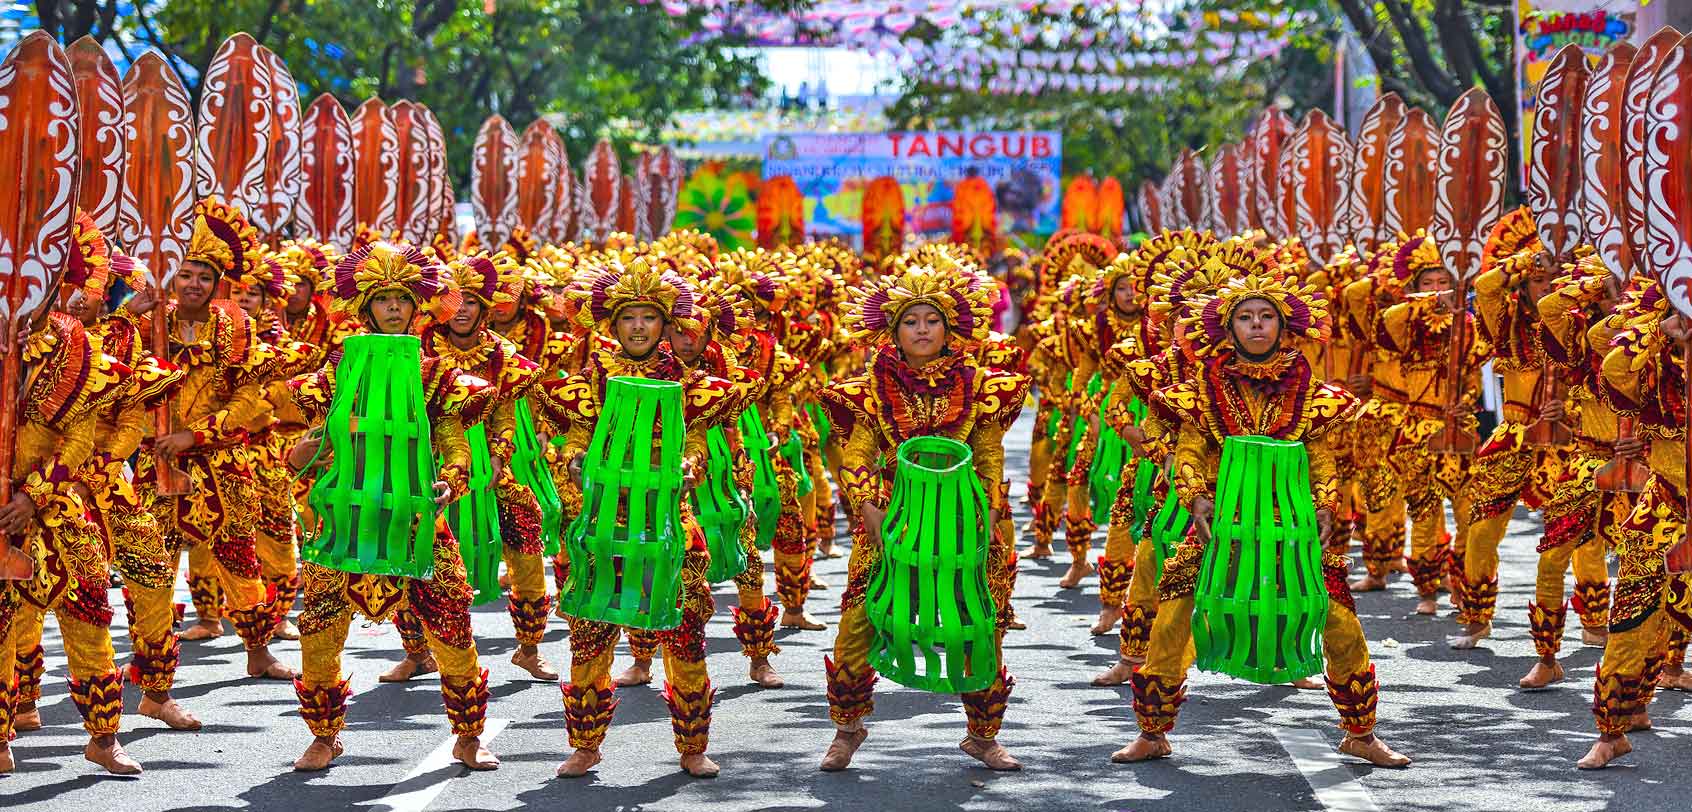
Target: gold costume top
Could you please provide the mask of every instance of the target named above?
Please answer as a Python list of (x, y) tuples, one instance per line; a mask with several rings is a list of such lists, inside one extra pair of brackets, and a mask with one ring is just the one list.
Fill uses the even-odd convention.
[(1319, 509), (1338, 508), (1338, 477), (1334, 454), (1323, 437), (1333, 428), (1356, 417), (1362, 406), (1356, 397), (1340, 387), (1314, 382), (1308, 359), (1297, 349), (1283, 349), (1262, 363), (1251, 362), (1230, 351), (1211, 357), (1194, 379), (1177, 382), (1158, 391), (1152, 403), (1181, 426), (1174, 454), (1174, 482), (1182, 502), (1190, 507), (1198, 497), (1214, 497), (1223, 440), (1227, 437), (1256, 435), (1304, 443), (1308, 454), (1314, 502)]
[(490, 329), (479, 330), (474, 345), (460, 350), (451, 340), (442, 326), (434, 325), (424, 330), (422, 337), (422, 351), (425, 356), (435, 358), (452, 370), (487, 382), (492, 386), (493, 396), (486, 418), (486, 436), (490, 454), (505, 460), (510, 460), (515, 450), (516, 431), (515, 401), (524, 396), (541, 377), (542, 368), (518, 352), (517, 345)]
[(873, 349), (868, 372), (836, 382), (818, 393), (836, 429), (846, 436), (838, 482), (853, 510), (867, 504), (884, 507), (890, 495), (898, 445), (915, 436), (940, 436), (964, 442), (972, 448), (973, 466), (995, 510), (1005, 510), (999, 485), (1003, 478), (1003, 434), (1019, 415), (1029, 386), (1028, 375), (983, 366), (969, 353), (950, 349), (922, 367), (910, 367), (892, 345), (883, 344)]
[[(1576, 439), (1594, 450), (1612, 446), (1619, 437), (1618, 416), (1611, 404), (1601, 378), (1604, 361), (1613, 341), (1625, 325), (1624, 315), (1606, 312), (1602, 302), (1604, 295), (1604, 276), (1593, 274), (1578, 274), (1572, 278), (1560, 281), (1538, 304), (1541, 343), (1546, 357), (1557, 367), (1556, 375), (1569, 382), (1570, 411), (1577, 419), (1567, 421)], [(1594, 270), (1607, 277), (1608, 271), (1600, 266)]]
[(1402, 388), (1398, 391), (1388, 388), (1377, 391), (1377, 396), (1404, 404), (1411, 416), (1426, 421), (1443, 421), (1449, 405), (1473, 394), (1479, 390), (1479, 369), (1490, 349), (1475, 333), (1470, 315), (1465, 311), (1461, 316), (1470, 322), (1466, 331), (1470, 342), (1465, 356), (1459, 363), (1463, 398), (1452, 399), (1448, 370), (1454, 315), (1437, 311), (1438, 293), (1409, 294), (1406, 301), (1387, 308), (1381, 315), (1376, 332), (1376, 343), (1380, 351), (1397, 358)]
[[(277, 355), (259, 340), (253, 320), (233, 305), (217, 304), (210, 308), (206, 322), (189, 322), (179, 318), (174, 304), (165, 312), (170, 340), (170, 362), (184, 372), (184, 379), (176, 396), (171, 400), (172, 424), (178, 430), (194, 431), (195, 445), (182, 456), (202, 456), (217, 461), (226, 450), (240, 444), (245, 428), (266, 409), (262, 386)], [(149, 320), (140, 325), (141, 335), (150, 333)], [(146, 427), (151, 434), (151, 422)]]
[(1531, 271), (1531, 255), (1523, 254), (1495, 265), (1478, 276), (1473, 284), (1477, 335), (1492, 351), (1490, 356), (1494, 370), (1502, 375), (1502, 421), (1521, 425), (1531, 423), (1536, 417), (1536, 396), (1543, 370), (1544, 355), (1539, 345), (1538, 312), (1534, 303), (1526, 299), (1526, 273)]

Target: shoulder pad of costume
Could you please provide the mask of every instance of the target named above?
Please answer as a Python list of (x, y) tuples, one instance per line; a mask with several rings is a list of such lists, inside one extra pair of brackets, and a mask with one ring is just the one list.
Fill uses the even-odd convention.
[(1197, 383), (1183, 380), (1151, 391), (1150, 404), (1159, 418), (1175, 426), (1187, 424), (1201, 425), (1205, 423), (1204, 410)]
[(1024, 405), (1031, 382), (1030, 377), (1022, 373), (991, 368), (982, 368), (975, 387), (975, 401), (977, 408), (976, 424), (992, 424), (1002, 429), (1007, 428), (1016, 420)]
[(1304, 432), (1305, 440), (1320, 437), (1333, 427), (1354, 419), (1362, 411), (1363, 403), (1356, 395), (1334, 384), (1323, 383), (1315, 386), (1312, 390), (1305, 407), (1308, 424)]

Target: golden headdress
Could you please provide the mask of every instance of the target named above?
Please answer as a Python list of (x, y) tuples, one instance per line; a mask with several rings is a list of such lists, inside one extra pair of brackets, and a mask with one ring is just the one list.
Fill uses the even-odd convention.
[(492, 256), (482, 253), (460, 257), (447, 265), (450, 280), (462, 296), (478, 300), (485, 307), (490, 307), (494, 304), (515, 301), (510, 292), (510, 284), (516, 275), (516, 267), (509, 254), (501, 252)]
[(852, 302), (846, 316), (846, 327), (854, 340), (872, 341), (881, 336), (890, 337), (904, 312), (915, 305), (927, 304), (939, 311), (951, 332), (966, 341), (981, 341), (990, 331), (992, 305), (981, 279), (977, 274), (943, 271), (924, 265), (914, 265), (876, 281), (866, 288), (852, 290)]
[(89, 215), (79, 208), (72, 226), (72, 249), (69, 256), (66, 270), (60, 281), (62, 290), (67, 293), (79, 289), (86, 297), (103, 299), (111, 279), (111, 248), (106, 238)]
[(283, 264), (296, 280), (305, 282), (315, 290), (323, 291), (327, 288), (332, 271), (339, 258), (337, 250), (332, 245), (305, 238), (283, 241), (277, 251), (271, 255)]
[(193, 228), (184, 260), (201, 262), (211, 267), (226, 278), (239, 279), (259, 272), (253, 267), (260, 263), (261, 247), (257, 230), (237, 207), (222, 203), (215, 196), (198, 201), (195, 206)]
[(1243, 251), (1209, 259), (1211, 272), (1226, 272), (1230, 276), (1214, 293), (1200, 298), (1196, 303), (1190, 320), (1197, 330), (1188, 330), (1199, 354), (1213, 354), (1233, 346), (1230, 325), (1235, 310), (1245, 301), (1259, 299), (1269, 302), (1282, 317), (1282, 337), (1288, 339), (1321, 342), (1330, 334), (1329, 313), (1326, 301), (1314, 287), (1303, 284), (1287, 272), (1292, 269), (1281, 266), (1274, 254), (1250, 248), (1248, 243), (1240, 246), (1256, 253), (1255, 257)]
[(433, 256), (412, 245), (379, 241), (365, 245), (341, 258), (334, 270), (334, 293), (345, 310), (356, 315), (361, 314), (368, 301), (379, 292), (397, 290), (407, 293), (421, 309), (428, 309), (438, 320), (445, 321), (457, 312), (461, 296), (449, 283), (446, 268)]
[(626, 260), (611, 258), (581, 291), (587, 298), (587, 305), (577, 315), (583, 326), (596, 326), (607, 334), (621, 311), (632, 306), (652, 306), (668, 322), (690, 333), (698, 333), (702, 327), (692, 284), (672, 271), (666, 270), (655, 257), (635, 256)]
[(1535, 253), (1544, 250), (1532, 214), (1526, 205), (1520, 206), (1504, 215), (1490, 232), (1483, 248), (1481, 269), (1483, 273), (1493, 268), (1496, 264), (1525, 251)]
[(1444, 267), (1437, 247), (1425, 231), (1419, 229), (1414, 236), (1400, 235), (1399, 246), (1393, 261), (1393, 276), (1401, 285), (1410, 283), (1419, 272), (1430, 269)]

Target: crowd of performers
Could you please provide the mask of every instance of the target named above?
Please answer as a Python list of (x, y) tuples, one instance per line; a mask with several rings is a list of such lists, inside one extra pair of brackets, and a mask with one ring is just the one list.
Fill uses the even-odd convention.
[[(1435, 244), (1419, 233), (1317, 267), (1296, 241), (1168, 230), (1133, 246), (1083, 232), (1058, 233), (1033, 257), (941, 242), (869, 259), (834, 241), (725, 253), (705, 234), (680, 231), (646, 244), (615, 234), (604, 245), (537, 245), (520, 230), (504, 246), (400, 244), (366, 232), (346, 247), (301, 240), (263, 246), (241, 211), (210, 198), (196, 206), (190, 252), (158, 289), (83, 216), (57, 308), (38, 332), (3, 338), (28, 364), (10, 504), (0, 505), (0, 529), (34, 561), (32, 577), (0, 582), (0, 771), (10, 771), (40, 724), (43, 618), (56, 616), (92, 762), (116, 774), (142, 770), (118, 743), (126, 678), (141, 690), (137, 711), (177, 731), (200, 728), (188, 702), (172, 697), (183, 641), (239, 634), (252, 679), (292, 680), (310, 739), (295, 768), (321, 771), (341, 755), (351, 685), (340, 659), (354, 615), (397, 625), (406, 655), (382, 681), (437, 672), (458, 761), (475, 770), (500, 766), (480, 740), (490, 694), (471, 622), (472, 589), (459, 543), (440, 521), (431, 580), (348, 573), (300, 560), (313, 520), (303, 498), (324, 462), (322, 431), (345, 338), (360, 334), (416, 334), (442, 506), (471, 489), (468, 428), (486, 428), (518, 668), (561, 685), (570, 754), (556, 772), (577, 777), (596, 767), (623, 688), (648, 683), (660, 651), (680, 766), (695, 777), (718, 773), (707, 752), (715, 690), (705, 662), (704, 624), (715, 613), (704, 532), (685, 504), (680, 626), (661, 632), (629, 631), (630, 664), (615, 668), (619, 625), (568, 616), (568, 666), (556, 670), (540, 647), (571, 562), (546, 552), (541, 505), (511, 466), (520, 425), (536, 425), (566, 522), (582, 509), (582, 462), (613, 375), (680, 382), (686, 397), (684, 481), (706, 476), (706, 431), (716, 425), (744, 452), (743, 414), (754, 413), (772, 449), (799, 443), (799, 455), (770, 455), (779, 482), (770, 596), (752, 522), (740, 535), (750, 567), (734, 579), (733, 627), (754, 685), (780, 688), (775, 629), (825, 630), (809, 612), (815, 557), (836, 557), (835, 524), (843, 513), (852, 546), (826, 678), (834, 736), (819, 766), (841, 771), (864, 742), (874, 704), (865, 585), (878, 563), (898, 444), (917, 436), (966, 442), (988, 501), (991, 540), (985, 562), (1000, 638), (1021, 628), (1010, 603), (1019, 556), (1050, 558), (1060, 529), (1071, 560), (1062, 587), (1096, 586), (1101, 610), (1093, 634), (1120, 634), (1120, 660), (1094, 683), (1130, 686), (1140, 735), (1112, 758), (1125, 763), (1167, 756), (1193, 658), (1192, 612), (1225, 437), (1258, 434), (1306, 446), (1330, 606), (1324, 630), (1325, 680), (1299, 683), (1331, 696), (1347, 753), (1380, 766), (1410, 764), (1375, 733), (1379, 687), (1352, 597), (1406, 571), (1428, 616), (1446, 593), (1456, 615), (1451, 646), (1469, 650), (1491, 634), (1499, 589), (1498, 547), (1518, 501), (1545, 517), (1534, 599), (1526, 608), (1539, 659), (1520, 681), (1529, 690), (1564, 679), (1558, 659), (1570, 606), (1587, 645), (1604, 647), (1591, 703), (1599, 738), (1580, 766), (1598, 768), (1630, 750), (1627, 733), (1646, 727), (1654, 690), (1692, 688), (1682, 665), (1692, 613), (1687, 580), (1666, 571), (1663, 552), (1685, 533), (1683, 324), (1648, 274), (1619, 285), (1589, 253), (1553, 268), (1525, 212), (1510, 213), (1493, 232), (1472, 303), (1458, 301)], [(1014, 660), (985, 689), (964, 694), (965, 752), (996, 771), (1021, 767), (997, 736), (1014, 684)], [(1029, 528), (1013, 526), (1002, 438), (1027, 403), (1035, 403)], [(1101, 556), (1093, 559), (1095, 465), (1110, 434), (1126, 444)], [(1475, 436), (1483, 364), (1503, 373), (1503, 418), (1484, 440)], [(1166, 555), (1149, 542), (1152, 505), (1166, 497), (1193, 519)], [(120, 670), (110, 635), (113, 574), (122, 584), (132, 654)], [(1597, 479), (1618, 460), (1649, 475), (1638, 489), (1602, 487)], [(164, 318), (170, 356), (154, 357), (143, 338)], [(299, 639), (299, 669), (272, 654), (275, 639)], [(734, 488), (753, 489), (752, 453), (739, 453)], [(184, 558), (193, 618), (172, 604)], [(1453, 334), (1470, 338), (1461, 364), (1447, 364)], [(171, 431), (157, 432), (151, 411), (168, 403)], [(1365, 572), (1347, 582), (1354, 540)]]

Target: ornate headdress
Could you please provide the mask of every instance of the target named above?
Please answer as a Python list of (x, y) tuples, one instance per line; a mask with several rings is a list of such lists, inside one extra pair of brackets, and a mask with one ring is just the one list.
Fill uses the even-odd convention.
[(1102, 303), (1108, 298), (1118, 279), (1131, 275), (1142, 294), (1149, 289), (1157, 272), (1165, 265), (1195, 265), (1203, 261), (1200, 254), (1218, 243), (1210, 233), (1191, 230), (1167, 231), (1143, 242), (1131, 252), (1118, 253), (1101, 271), (1090, 294), (1095, 301)]
[(1082, 272), (1094, 272), (1108, 265), (1120, 252), (1112, 241), (1090, 233), (1073, 233), (1059, 240), (1054, 236), (1054, 242), (1049, 243), (1045, 252), (1050, 270), (1063, 277)]
[(330, 276), (338, 257), (334, 247), (314, 240), (301, 238), (282, 242), (278, 250), (270, 256), (281, 262), (297, 281), (307, 282), (314, 290), (322, 291), (327, 288)]
[(515, 227), (501, 249), (502, 252), (508, 254), (519, 264), (526, 261), (535, 253), (537, 242), (526, 227), (520, 225)]
[(965, 341), (981, 341), (989, 333), (992, 308), (981, 280), (976, 274), (942, 271), (923, 265), (915, 265), (895, 274), (884, 277), (867, 288), (853, 290), (853, 302), (847, 314), (847, 327), (854, 339), (869, 341), (880, 335), (890, 336), (905, 311), (918, 304), (927, 304), (939, 311), (951, 331)]
[(1520, 206), (1502, 217), (1489, 234), (1482, 252), (1482, 272), (1491, 269), (1495, 264), (1524, 251), (1536, 253), (1544, 249), (1531, 213), (1527, 206)]
[(257, 230), (237, 207), (223, 203), (215, 197), (200, 200), (195, 206), (193, 229), (184, 260), (204, 263), (215, 269), (225, 277), (233, 280), (256, 273), (255, 266), (260, 263), (261, 246)]
[(1269, 302), (1282, 317), (1282, 337), (1322, 342), (1330, 333), (1327, 303), (1313, 287), (1305, 285), (1288, 275), (1269, 252), (1258, 251), (1256, 257), (1250, 259), (1243, 253), (1233, 255), (1247, 264), (1235, 265), (1219, 256), (1211, 258), (1212, 272), (1225, 269), (1231, 276), (1215, 293), (1201, 298), (1197, 303), (1191, 318), (1198, 330), (1189, 332), (1200, 346), (1196, 350), (1201, 354), (1213, 354), (1233, 346), (1230, 325), (1235, 310), (1245, 301), (1259, 299)]
[(1266, 267), (1264, 254), (1247, 239), (1235, 237), (1219, 243), (1213, 242), (1194, 248), (1181, 247), (1171, 252), (1169, 261), (1159, 263), (1154, 269), (1148, 292), (1151, 312), (1175, 319), (1185, 319), (1191, 315), (1191, 308), (1202, 298), (1213, 294), (1232, 278), (1253, 268)]
[(244, 288), (256, 286), (269, 297), (281, 297), (291, 291), (298, 280), (275, 255), (266, 255), (252, 265), (250, 272), (230, 280), (232, 286)]
[(111, 248), (106, 238), (89, 215), (79, 208), (72, 226), (73, 249), (70, 253), (66, 270), (61, 279), (61, 286), (65, 291), (80, 290), (86, 296), (92, 298), (103, 298), (110, 281)]
[(736, 289), (755, 309), (774, 314), (782, 311), (791, 296), (786, 280), (788, 270), (776, 253), (757, 249), (740, 249), (720, 258), (717, 264), (717, 273), (726, 283)]
[(730, 289), (720, 280), (712, 280), (695, 286), (695, 306), (698, 311), (700, 321), (715, 338), (721, 339), (737, 335), (747, 323), (749, 306), (738, 293)]
[(702, 327), (692, 284), (673, 272), (665, 270), (651, 257), (634, 257), (628, 260), (613, 259), (606, 263), (585, 289), (589, 305), (580, 312), (602, 331), (609, 332), (619, 313), (628, 307), (644, 305), (653, 307), (669, 322), (690, 333), (697, 333)]
[(473, 298), (481, 302), (485, 308), (498, 303), (515, 301), (510, 292), (510, 283), (514, 280), (516, 268), (510, 257), (502, 252), (492, 257), (481, 254), (460, 257), (447, 266), (451, 281), (463, 297)]
[(1437, 247), (1423, 230), (1418, 230), (1416, 234), (1408, 237), (1401, 235), (1400, 244), (1393, 261), (1393, 276), (1400, 285), (1411, 283), (1416, 275), (1422, 271), (1443, 266)]
[(348, 254), (337, 263), (334, 273), (334, 293), (344, 308), (355, 315), (361, 314), (367, 302), (379, 292), (397, 290), (405, 292), (422, 308), (429, 309), (436, 318), (443, 321), (451, 317), (458, 308), (460, 296), (448, 283), (447, 271), (434, 257), (409, 244), (396, 244), (378, 241), (362, 247)]

